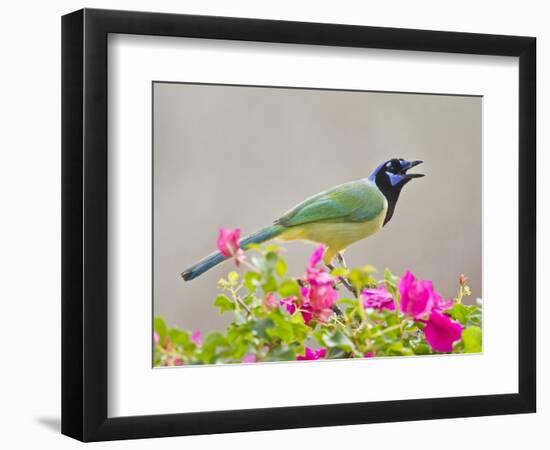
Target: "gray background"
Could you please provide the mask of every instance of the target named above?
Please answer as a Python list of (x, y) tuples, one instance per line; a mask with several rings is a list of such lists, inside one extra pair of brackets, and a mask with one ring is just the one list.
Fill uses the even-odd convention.
[[(415, 171), (427, 174), (424, 178), (412, 181), (404, 188), (392, 219), (381, 232), (350, 247), (346, 253), (348, 265), (373, 264), (381, 273), (386, 266), (399, 276), (408, 268), (420, 277), (432, 279), (438, 291), (448, 298), (455, 295), (459, 274), (466, 273), (473, 291), (472, 301), (481, 293), (481, 98), (476, 97), (249, 87), (153, 83), (154, 140), (153, 144), (154, 230), (154, 314), (164, 317), (169, 325), (206, 331), (223, 328), (227, 321), (213, 306), (217, 280), (235, 267), (232, 263), (222, 264), (191, 282), (183, 282), (179, 273), (213, 250), (219, 227), (241, 227), (243, 236), (269, 224), (292, 206), (309, 196), (338, 184), (368, 176), (380, 162), (393, 157), (424, 160)], [(310, 243), (286, 243), (289, 274), (300, 275), (313, 248)]]

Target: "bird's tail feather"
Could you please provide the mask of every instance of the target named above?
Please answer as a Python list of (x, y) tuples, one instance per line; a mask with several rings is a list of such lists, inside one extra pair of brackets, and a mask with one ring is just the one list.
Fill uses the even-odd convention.
[[(218, 251), (207, 256), (189, 268), (184, 271), (181, 275), (185, 281), (191, 280), (201, 275), (215, 266), (224, 261), (227, 258)], [(284, 231), (284, 227), (279, 225), (272, 225), (256, 232), (241, 239), (239, 243), (241, 248), (246, 249), (249, 244), (259, 244), (275, 238)]]
[(268, 227), (264, 228), (241, 239), (239, 243), (242, 248), (246, 250), (247, 246), (251, 244), (260, 244), (267, 241), (273, 239), (278, 236), (283, 232), (285, 228), (280, 225), (273, 225)]

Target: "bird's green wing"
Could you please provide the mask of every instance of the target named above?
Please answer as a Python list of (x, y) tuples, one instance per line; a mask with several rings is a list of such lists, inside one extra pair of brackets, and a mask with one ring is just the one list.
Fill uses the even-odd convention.
[(387, 204), (385, 197), (375, 185), (365, 179), (347, 183), (310, 197), (286, 213), (274, 223), (288, 227), (316, 222), (365, 222), (374, 219), (383, 211)]

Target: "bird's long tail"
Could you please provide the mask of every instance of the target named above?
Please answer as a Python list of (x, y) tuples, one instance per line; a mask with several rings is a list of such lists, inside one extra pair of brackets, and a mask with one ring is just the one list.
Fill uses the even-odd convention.
[[(185, 281), (191, 280), (201, 275), (226, 259), (227, 258), (218, 251), (207, 256), (189, 268), (184, 271), (181, 275)], [(242, 249), (246, 250), (247, 246), (251, 244), (259, 244), (270, 240), (278, 236), (284, 231), (285, 227), (278, 225), (272, 225), (247, 236), (241, 239), (239, 243)]]

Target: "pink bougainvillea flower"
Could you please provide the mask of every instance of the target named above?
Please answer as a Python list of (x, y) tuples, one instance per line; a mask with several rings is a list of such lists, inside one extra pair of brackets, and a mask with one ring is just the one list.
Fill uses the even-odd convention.
[(331, 309), (338, 297), (338, 293), (333, 286), (332, 281), (318, 283), (318, 280), (310, 280), (310, 286), (307, 297), (314, 311), (322, 311), (326, 309)]
[(426, 280), (419, 280), (408, 270), (400, 281), (398, 287), (400, 295), (400, 308), (403, 313), (409, 315), (415, 319), (419, 319), (427, 317), (441, 297), (434, 290), (432, 281)]
[(174, 358), (173, 361), (172, 360), (174, 366), (179, 366), (184, 365), (184, 360), (178, 357), (176, 358)]
[(379, 310), (387, 309), (388, 310), (395, 310), (395, 304), (393, 299), (391, 295), (387, 290), (385, 286), (383, 286), (373, 289), (364, 289), (361, 294), (363, 301), (363, 308), (371, 308)]
[(317, 311), (315, 311), (315, 316), (318, 321), (322, 323), (327, 323), (329, 319), (333, 316), (334, 312), (331, 308), (327, 308)]
[(194, 342), (197, 346), (201, 346), (202, 344), (202, 338), (201, 331), (199, 330), (195, 330), (197, 331), (194, 331), (191, 337), (192, 342)]
[(453, 301), (451, 300), (445, 300), (442, 296), (437, 293), (435, 293), (434, 307), (433, 309), (440, 312), (444, 311), (451, 308), (453, 305)]
[(430, 315), (428, 320), (424, 329), (425, 338), (428, 343), (434, 350), (442, 352), (451, 352), (453, 348), (453, 343), (461, 339), (463, 328), (458, 322), (452, 320), (446, 315), (436, 311), (433, 311)]
[(309, 268), (312, 269), (316, 267), (322, 259), (325, 251), (324, 247), (321, 245), (320, 247), (319, 245), (311, 255), (309, 259)]
[[(308, 325), (313, 317), (324, 324), (333, 314), (332, 306), (336, 300), (337, 292), (333, 289), (332, 285), (325, 286), (313, 285), (308, 288), (303, 288), (302, 293), (301, 304), (296, 305), (299, 311), (300, 311), (306, 324)], [(286, 309), (290, 312), (288, 305)]]
[(219, 229), (219, 235), (217, 241), (217, 247), (220, 252), (227, 258), (233, 257), (237, 265), (242, 261), (244, 257), (244, 253), (240, 247), (239, 241), (240, 237), (240, 228), (233, 229), (224, 228)]
[(328, 351), (324, 348), (319, 348), (318, 350), (314, 350), (306, 346), (304, 355), (298, 355), (296, 356), (296, 360), (317, 360), (325, 357), (327, 352)]
[(375, 356), (375, 352), (374, 351), (370, 351), (364, 354), (365, 359), (366, 358), (371, 358)]
[(267, 293), (263, 300), (263, 305), (265, 310), (270, 311), (278, 308), (278, 307), (280, 303), (279, 301), (273, 293)]
[(158, 333), (156, 332), (154, 332), (153, 335), (153, 341), (154, 345), (158, 345), (160, 342), (160, 337)]
[(292, 316), (297, 310), (301, 313), (305, 323), (308, 325), (313, 318), (324, 323), (333, 315), (332, 307), (337, 299), (338, 294), (333, 285), (333, 279), (331, 275), (317, 266), (322, 259), (324, 252), (324, 246), (318, 246), (310, 258), (308, 267), (305, 276), (301, 278), (302, 284), (300, 291), (300, 296), (295, 296), (284, 298), (280, 302)]
[(242, 360), (243, 363), (255, 363), (257, 360), (257, 358), (255, 354), (253, 353), (248, 353), (247, 356), (246, 354)]
[(333, 285), (333, 277), (322, 268), (317, 267), (323, 257), (325, 250), (323, 246), (318, 246), (310, 257), (308, 266), (305, 277), (302, 280), (304, 284), (301, 290), (302, 302), (300, 308), (304, 317), (304, 321), (308, 324), (311, 317), (307, 317), (308, 314), (322, 322), (326, 322), (333, 312), (332, 307), (338, 298), (338, 294)]

